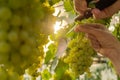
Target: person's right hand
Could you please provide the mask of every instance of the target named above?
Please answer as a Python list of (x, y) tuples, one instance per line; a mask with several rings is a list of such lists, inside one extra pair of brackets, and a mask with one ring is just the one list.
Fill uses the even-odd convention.
[[(95, 19), (100, 19), (110, 17), (115, 13), (119, 11), (120, 9), (120, 0), (117, 0), (115, 3), (108, 7), (102, 10), (100, 10), (96, 8), (92, 9), (92, 13), (93, 13)], [(85, 11), (88, 9), (86, 0), (73, 0), (74, 3), (74, 7), (77, 13), (78, 12), (80, 15), (81, 16), (83, 16)]]
[(117, 0), (115, 3), (108, 7), (102, 10), (100, 10), (96, 8), (92, 10), (92, 12), (94, 16), (94, 18), (99, 19), (111, 17), (111, 16), (120, 10), (120, 0)]

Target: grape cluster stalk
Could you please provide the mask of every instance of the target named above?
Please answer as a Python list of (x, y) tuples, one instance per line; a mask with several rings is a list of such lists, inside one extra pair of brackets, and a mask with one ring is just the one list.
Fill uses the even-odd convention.
[[(22, 75), (24, 74), (26, 69), (31, 68), (33, 65), (34, 70), (41, 66), (44, 56), (43, 44), (44, 46), (48, 41), (48, 35), (52, 33), (53, 33), (53, 27), (52, 27), (55, 22), (56, 18), (52, 15), (54, 11), (53, 7), (51, 7), (47, 1), (43, 3), (44, 2), (40, 2), (40, 0), (0, 0), (0, 65), (4, 67), (5, 69), (5, 71), (0, 71), (0, 78), (4, 77), (5, 75), (3, 76), (1, 76), (3, 72), (8, 74), (9, 72), (13, 73), (17, 73), (18, 75)], [(7, 75), (5, 76), (7, 77), (1, 80), (11, 80)], [(33, 71), (28, 71), (31, 72), (35, 72)], [(15, 79), (16, 80), (18, 80), (19, 79)]]

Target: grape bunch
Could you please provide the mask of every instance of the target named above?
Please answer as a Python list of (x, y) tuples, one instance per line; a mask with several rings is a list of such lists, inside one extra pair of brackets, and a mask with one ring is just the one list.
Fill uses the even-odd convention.
[(22, 80), (24, 78), (20, 77), (19, 76), (16, 72), (14, 72), (9, 70), (9, 71), (2, 67), (0, 67), (0, 79), (3, 80)]
[(93, 61), (92, 58), (95, 54), (95, 51), (92, 49), (88, 40), (84, 35), (83, 33), (79, 33), (78, 35), (77, 33), (77, 36), (71, 40), (68, 44), (67, 55), (64, 59), (65, 62), (69, 64), (70, 70), (72, 70), (72, 71), (75, 77), (76, 76), (77, 77), (85, 72), (88, 72), (89, 71), (89, 67), (90, 67)]
[[(33, 65), (36, 65), (36, 68), (40, 67), (42, 63), (44, 56), (44, 52), (43, 45), (45, 45), (48, 41), (48, 35), (52, 33), (53, 33), (53, 27), (52, 27), (55, 22), (56, 18), (52, 15), (54, 11), (53, 7), (49, 6), (49, 4), (47, 1), (43, 3), (42, 3), (38, 0), (0, 0), (0, 65), (2, 65), (8, 70), (18, 73), (19, 75), (23, 75), (24, 74), (26, 69)], [(7, 79), (1, 79), (4, 80), (9, 80)]]

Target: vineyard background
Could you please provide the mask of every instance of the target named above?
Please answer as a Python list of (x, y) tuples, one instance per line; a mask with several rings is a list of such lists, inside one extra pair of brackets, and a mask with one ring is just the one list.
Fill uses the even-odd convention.
[[(71, 69), (64, 59), (67, 55), (68, 57), (67, 51), (69, 51), (68, 46), (69, 42), (77, 36), (78, 34), (74, 32), (75, 21), (74, 20), (78, 14), (75, 12), (72, 0), (0, 0), (0, 53), (0, 80), (120, 80), (119, 76), (116, 73), (113, 66), (109, 59), (97, 53), (97, 55), (93, 57), (93, 62), (91, 66), (89, 67), (90, 71), (84, 73), (76, 77)], [(119, 12), (115, 14), (109, 19), (105, 20), (101, 20), (113, 34), (116, 37), (120, 40), (120, 12)], [(88, 20), (88, 23), (91, 19), (91, 18), (84, 21), (82, 22), (86, 24)], [(1, 46), (1, 42), (3, 45), (3, 41), (8, 44)], [(88, 58), (86, 58), (86, 64)], [(6, 23), (7, 25), (9, 27), (6, 27)], [(7, 33), (5, 34), (3, 36), (3, 33)], [(10, 45), (10, 51), (9, 49), (8, 45), (9, 47)], [(19, 44), (18, 42), (20, 42), (20, 46)], [(84, 65), (82, 68), (85, 67)], [(5, 37), (7, 36), (8, 38)], [(22, 48), (20, 47), (23, 46)]]

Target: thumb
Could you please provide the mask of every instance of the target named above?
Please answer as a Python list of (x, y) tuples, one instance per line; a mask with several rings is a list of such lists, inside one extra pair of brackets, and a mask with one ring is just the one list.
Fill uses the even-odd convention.
[(98, 39), (104, 38), (104, 36), (107, 36), (109, 32), (105, 27), (105, 26), (101, 24), (97, 24), (93, 23), (94, 24), (89, 24), (77, 25), (75, 29), (73, 29), (77, 32), (82, 32), (87, 33), (93, 35)]
[(77, 32), (83, 32), (95, 35), (96, 34), (101, 33), (98, 31), (103, 30), (104, 32), (105, 28), (104, 30), (104, 25), (98, 24), (92, 23), (94, 24), (85, 24), (77, 25), (74, 30)]

